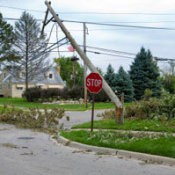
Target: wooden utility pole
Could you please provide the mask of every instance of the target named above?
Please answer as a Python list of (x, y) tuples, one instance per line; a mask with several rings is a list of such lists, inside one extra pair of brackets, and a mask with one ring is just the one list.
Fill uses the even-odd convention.
[(122, 107), (116, 107), (116, 116), (117, 116), (116, 120), (116, 124), (123, 124), (124, 122), (124, 93), (122, 93), (120, 97), (120, 102), (122, 103)]
[[(58, 24), (65, 35), (69, 40), (71, 44), (77, 52), (87, 66), (90, 70), (91, 72), (95, 72), (98, 73), (98, 71), (84, 52), (78, 45), (74, 39), (71, 35), (70, 33), (64, 25), (57, 14), (55, 12), (51, 6), (51, 4), (47, 1), (45, 1), (45, 3), (53, 17)], [(122, 104), (119, 99), (112, 90), (102, 76), (101, 77), (103, 80), (103, 88), (106, 93), (111, 100), (115, 105), (117, 107), (118, 107), (122, 108)]]
[[(88, 106), (87, 99), (87, 94), (86, 81), (87, 71), (87, 67), (84, 61), (84, 100), (86, 110)], [(83, 23), (83, 41), (84, 53), (86, 56), (86, 23)]]

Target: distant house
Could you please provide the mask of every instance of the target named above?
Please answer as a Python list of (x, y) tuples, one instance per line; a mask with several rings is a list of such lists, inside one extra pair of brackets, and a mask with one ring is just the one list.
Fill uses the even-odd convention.
[[(17, 68), (13, 68), (13, 72), (11, 66), (4, 68), (0, 75), (0, 96), (3, 97), (22, 97), (22, 95), (25, 90), (25, 81), (24, 76), (25, 76), (23, 72)], [(59, 68), (55, 67), (51, 67), (50, 69), (45, 72), (42, 72), (35, 77), (30, 81), (29, 82), (29, 88), (32, 87), (39, 87), (44, 89), (55, 88), (61, 89), (65, 87), (65, 85), (59, 73)]]

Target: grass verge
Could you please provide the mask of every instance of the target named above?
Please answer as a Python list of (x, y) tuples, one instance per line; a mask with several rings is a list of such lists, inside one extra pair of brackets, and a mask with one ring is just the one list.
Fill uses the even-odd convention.
[[(0, 105), (10, 105), (21, 108), (41, 108), (39, 109), (47, 108), (49, 109), (58, 108), (71, 111), (82, 111), (86, 110), (85, 105), (83, 104), (66, 104), (62, 105), (58, 104), (44, 104), (36, 102), (27, 102), (26, 99), (22, 98), (0, 98)], [(114, 108), (114, 105), (111, 103), (96, 103), (95, 105), (95, 109), (110, 109)], [(91, 104), (88, 104), (88, 110), (92, 109), (91, 108)]]
[(95, 146), (112, 148), (119, 149), (127, 150), (137, 152), (152, 154), (157, 155), (170, 157), (175, 158), (175, 146), (174, 148), (175, 143), (175, 139), (172, 135), (168, 134), (166, 134), (159, 136), (152, 136), (154, 135), (144, 136), (140, 135), (139, 137), (135, 137), (130, 133), (125, 133), (125, 134), (114, 132), (116, 131), (100, 131), (94, 132), (84, 131), (79, 131), (61, 132), (61, 135), (66, 138), (75, 141), (90, 145), (94, 145)]
[[(115, 120), (111, 119), (108, 119), (104, 120), (94, 121), (94, 128), (97, 129), (110, 129), (127, 130), (144, 131), (164, 132), (175, 132), (175, 120), (164, 121), (154, 120), (150, 120), (132, 119), (126, 119), (123, 125), (116, 125), (116, 124)], [(86, 129), (91, 127), (91, 123), (89, 122), (81, 124), (80, 124), (73, 127), (71, 128), (76, 129)]]

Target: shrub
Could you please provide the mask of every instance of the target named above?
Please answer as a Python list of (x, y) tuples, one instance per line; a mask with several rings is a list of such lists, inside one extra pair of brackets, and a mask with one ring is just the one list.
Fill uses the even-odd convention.
[(170, 119), (175, 118), (175, 95), (171, 94), (164, 94), (164, 96), (162, 98), (161, 104), (160, 111), (163, 115), (167, 117), (167, 119)]
[[(81, 98), (84, 98), (84, 87), (76, 86), (74, 86), (74, 87), (68, 90), (68, 94), (69, 98), (73, 99), (78, 100)], [(105, 92), (103, 91), (105, 90), (101, 90), (98, 94), (95, 94), (95, 101), (98, 102), (105, 102), (109, 101), (109, 99)], [(92, 98), (92, 94), (90, 93), (88, 93), (88, 98), (91, 102)]]
[(139, 103), (137, 102), (132, 102), (132, 104), (128, 105), (125, 110), (125, 116), (126, 118), (135, 117), (139, 118), (140, 116), (139, 112), (140, 114), (139, 110), (140, 106), (139, 108)]
[(79, 86), (73, 86), (72, 88), (68, 90), (68, 94), (69, 98), (76, 100), (80, 100), (79, 99), (84, 97), (84, 88)]
[[(56, 88), (48, 89), (42, 89), (38, 87), (30, 88), (25, 91), (23, 95), (24, 99), (25, 97), (28, 102), (48, 102), (52, 101), (56, 99), (56, 100), (60, 99), (69, 100), (67, 99), (79, 100), (80, 98), (84, 98), (84, 87), (79, 86), (75, 86), (69, 89), (67, 88), (61, 89), (54, 89)], [(105, 90), (101, 90), (100, 93), (96, 94), (95, 95), (95, 101), (98, 102), (105, 102), (109, 101), (109, 98), (104, 91)], [(88, 95), (88, 99), (90, 100), (92, 99), (92, 95), (90, 92)]]
[[(165, 94), (160, 98), (162, 99), (152, 98), (144, 98), (147, 100), (144, 100), (133, 102), (129, 105), (127, 105), (125, 109), (125, 113), (124, 113), (126, 118), (132, 118), (130, 117), (141, 119), (157, 119), (162, 121), (171, 119), (175, 118), (175, 95), (169, 94)], [(110, 119), (115, 118), (115, 114), (114, 111), (110, 110), (112, 111), (106, 111), (103, 113), (98, 115), (99, 117), (103, 117), (105, 119)], [(149, 94), (151, 94), (150, 92)]]
[(68, 87), (67, 89), (66, 87), (60, 91), (60, 98), (65, 100), (69, 99)]
[(33, 88), (30, 88), (25, 91), (22, 96), (26, 98), (28, 100), (26, 101), (32, 102), (37, 101), (37, 99), (41, 98), (41, 89), (37, 87)]
[[(95, 94), (95, 102), (105, 102), (109, 101), (109, 97), (108, 97), (103, 89), (97, 94)], [(89, 100), (92, 100), (92, 95), (90, 92), (88, 95)]]
[(54, 88), (50, 89), (42, 89), (38, 87), (33, 87), (35, 88), (30, 88), (25, 91), (23, 95), (23, 98), (24, 96), (27, 100), (27, 101), (31, 102), (40, 101), (44, 102), (42, 101), (47, 101), (54, 100), (54, 99), (62, 94), (62, 91), (63, 90)]
[(135, 102), (134, 102), (130, 105), (126, 107), (125, 113), (125, 117), (133, 117), (143, 119), (147, 119), (152, 118), (160, 113), (160, 100), (159, 100), (155, 98), (151, 98), (150, 100), (143, 100)]

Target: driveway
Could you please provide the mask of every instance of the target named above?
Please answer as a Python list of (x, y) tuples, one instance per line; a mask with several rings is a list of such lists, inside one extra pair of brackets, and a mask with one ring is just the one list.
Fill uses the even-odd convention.
[[(64, 146), (51, 139), (50, 136), (44, 133), (31, 131), (31, 130), (18, 129), (11, 125), (0, 124), (0, 175), (107, 175), (105, 174), (112, 175), (158, 175), (175, 175), (175, 167), (161, 165), (147, 164), (143, 162), (135, 160), (129, 159), (123, 159), (116, 156), (108, 155), (98, 155), (92, 152), (82, 152), (81, 150)], [(74, 123), (74, 117), (72, 117), (72, 123)]]

